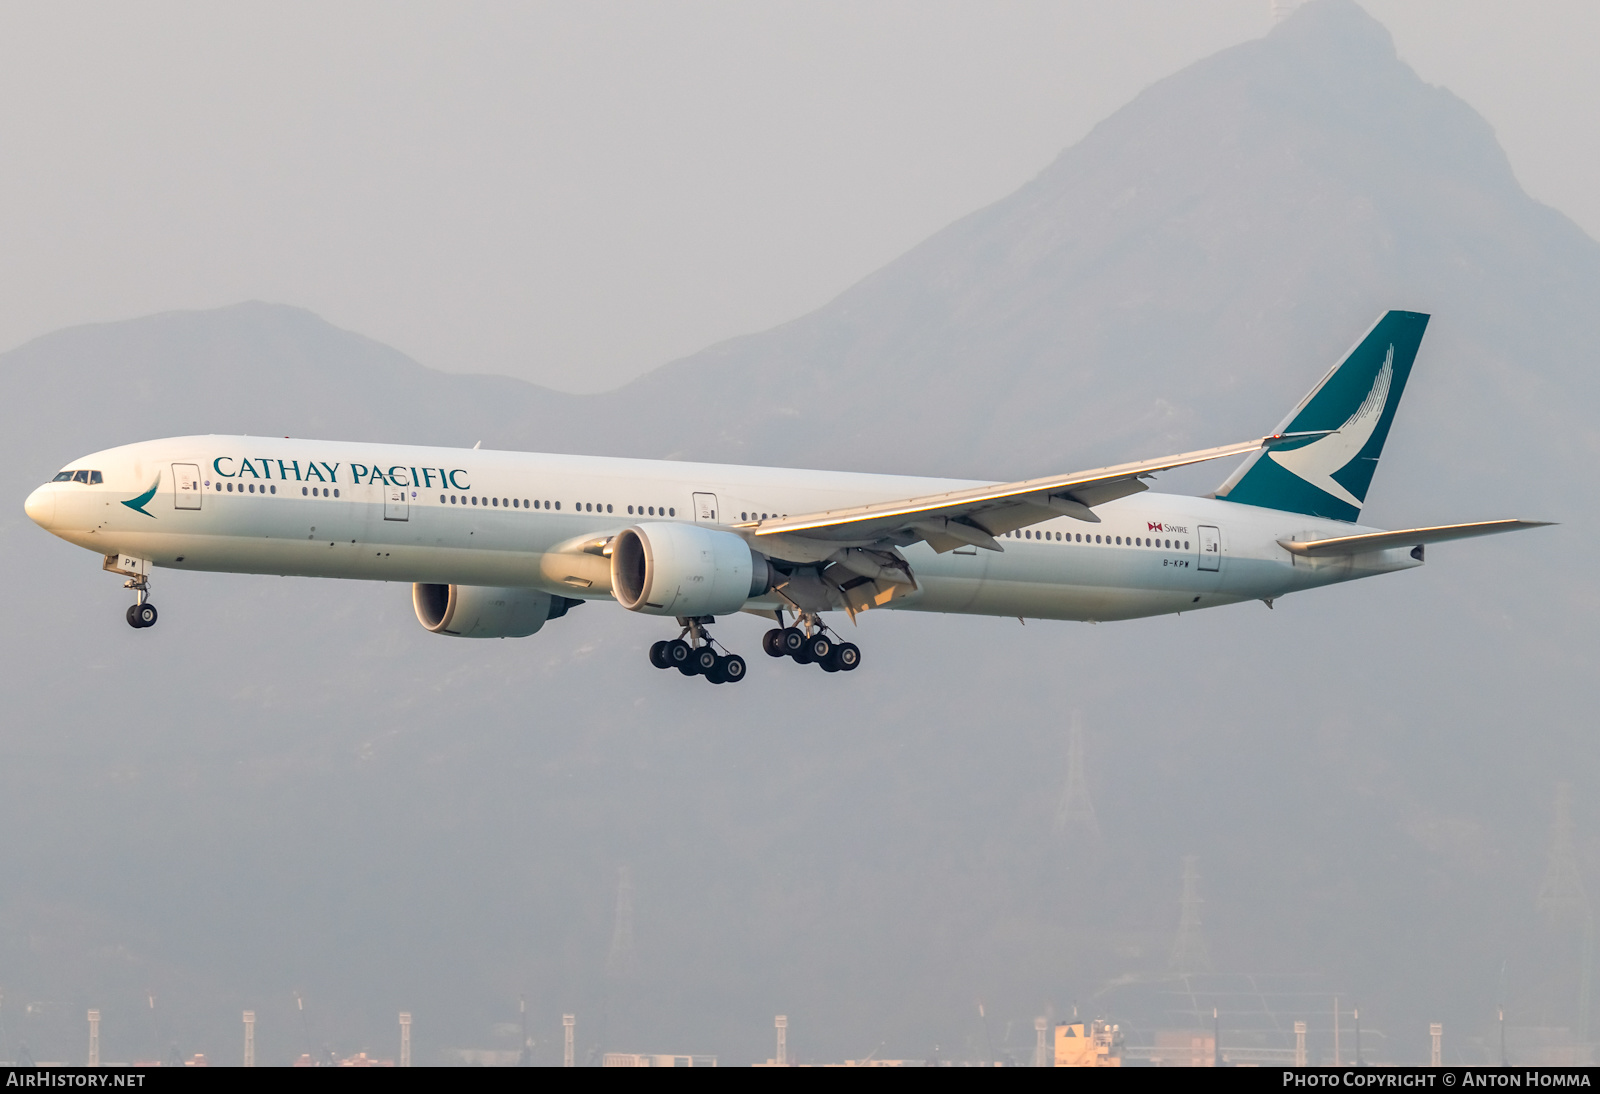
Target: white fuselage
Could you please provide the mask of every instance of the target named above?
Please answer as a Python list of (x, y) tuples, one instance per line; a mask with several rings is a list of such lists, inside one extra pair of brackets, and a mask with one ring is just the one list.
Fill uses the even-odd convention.
[[(938, 493), (978, 485), (969, 481), (758, 467), (271, 438), (196, 435), (121, 446), (78, 459), (68, 468), (100, 471), (101, 482), (47, 482), (27, 500), (28, 515), (59, 537), (102, 555), (122, 553), (175, 569), (485, 586), (531, 587), (573, 598), (606, 599), (611, 595), (602, 560), (571, 551), (570, 544), (659, 519), (720, 525)], [(1349, 524), (1206, 498), (1144, 492), (1096, 507), (1101, 524), (1061, 517), (1000, 538), (1003, 554), (969, 547), (939, 555), (922, 542), (905, 549), (918, 589), (887, 606), (920, 611), (1098, 621), (1150, 616), (1257, 599), (1421, 564), (1405, 549), (1313, 560), (1290, 554), (1278, 541), (1318, 539), (1364, 531)], [(749, 608), (781, 607), (781, 601), (756, 598)], [(153, 489), (141, 510), (128, 505)]]

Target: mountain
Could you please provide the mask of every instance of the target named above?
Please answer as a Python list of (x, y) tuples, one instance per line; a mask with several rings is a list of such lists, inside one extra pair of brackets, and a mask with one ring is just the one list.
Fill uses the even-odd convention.
[[(101, 1008), (107, 1057), (141, 1058), (172, 1043), (231, 1060), (237, 1010), (255, 1008), (263, 1062), (332, 1045), (393, 1055), (395, 1011), (413, 1011), (420, 1062), (454, 1047), (515, 1047), (516, 996), (526, 992), (541, 1059), (559, 1052), (559, 1014), (578, 1013), (580, 1050), (720, 1052), (727, 1063), (768, 1057), (771, 1014), (789, 1014), (791, 1051), (803, 1059), (984, 1053), (989, 1039), (1026, 1051), (1033, 1015), (1096, 1001), (1107, 982), (1164, 976), (1177, 921), (1181, 856), (1199, 854), (1207, 940), (1219, 970), (1306, 973), (1359, 1002), (1382, 1057), (1421, 1060), (1429, 1021), (1444, 1021), (1463, 1055), (1504, 1000), (1513, 1025), (1572, 1024), (1576, 941), (1562, 925), (1533, 926), (1556, 781), (1577, 783), (1575, 856), (1591, 877), (1600, 860), (1591, 677), (1600, 591), (1580, 544), (1600, 538), (1585, 482), (1596, 451), (1600, 246), (1524, 193), (1483, 119), (1399, 61), (1387, 32), (1349, 0), (1312, 0), (1263, 39), (1227, 50), (1152, 86), (1013, 195), (952, 225), (812, 314), (670, 364), (618, 392), (580, 398), (494, 377), (444, 375), (298, 309), (256, 303), (63, 330), (0, 355), (4, 557), (11, 563), (0, 754), (0, 1054), (27, 1040), (35, 1058), (78, 1054), (84, 1006)], [(868, 614), (860, 623), (865, 668), (843, 680), (758, 659), (737, 690), (665, 678), (643, 660), (660, 627), (595, 604), (522, 642), (452, 642), (421, 631), (402, 587), (200, 575), (157, 575), (162, 624), (146, 634), (121, 624), (122, 590), (86, 555), (48, 538), (20, 514), (25, 491), (79, 453), (148, 436), (230, 431), (1012, 477), (1237, 440), (1269, 429), (1380, 312), (1395, 306), (1434, 314), (1366, 513), (1388, 526), (1511, 515), (1564, 521), (1562, 528), (1432, 550), (1425, 570), (1260, 605), (1100, 627)], [(1054, 831), (1072, 710), (1084, 714), (1088, 776), (1105, 842), (1095, 857)], [(617, 870), (633, 877), (633, 955), (611, 959)], [(1157, 485), (1204, 491), (1228, 472), (1216, 466)], [(734, 619), (725, 640), (753, 651), (760, 624)]]

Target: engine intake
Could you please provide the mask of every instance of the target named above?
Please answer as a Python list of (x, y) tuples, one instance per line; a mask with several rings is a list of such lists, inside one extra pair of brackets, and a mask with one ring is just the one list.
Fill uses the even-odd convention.
[(627, 609), (645, 614), (668, 616), (724, 615), (739, 610), (749, 598), (763, 594), (771, 587), (772, 573), (766, 559), (752, 550), (743, 538), (733, 533), (686, 523), (641, 523), (619, 533), (611, 542), (611, 579), (613, 596)]
[(413, 606), (419, 622), (431, 633), (473, 638), (525, 637), (536, 633), (546, 621), (563, 616), (571, 607), (584, 602), (528, 588), (483, 587), (419, 583), (413, 585)]

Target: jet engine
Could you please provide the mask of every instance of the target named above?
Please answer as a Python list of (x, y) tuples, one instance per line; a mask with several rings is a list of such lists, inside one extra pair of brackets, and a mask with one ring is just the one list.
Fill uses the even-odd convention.
[(484, 587), (419, 583), (413, 585), (413, 605), (418, 620), (430, 632), (454, 636), (481, 638), (525, 637), (536, 633), (547, 620), (560, 617), (581, 601), (526, 588)]
[(772, 584), (772, 572), (766, 559), (752, 550), (743, 538), (733, 533), (686, 523), (641, 523), (619, 533), (611, 542), (611, 580), (613, 596), (627, 609), (645, 614), (668, 616), (695, 616), (725, 614), (739, 611), (748, 599), (766, 592)]

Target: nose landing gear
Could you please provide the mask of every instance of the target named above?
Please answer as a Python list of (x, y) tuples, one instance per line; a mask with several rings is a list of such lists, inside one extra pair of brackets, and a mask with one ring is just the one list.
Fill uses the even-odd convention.
[(855, 644), (838, 640), (821, 621), (820, 617), (812, 613), (802, 613), (796, 620), (796, 626), (773, 628), (763, 636), (763, 648), (768, 655), (775, 658), (787, 656), (799, 664), (817, 664), (826, 672), (853, 671), (860, 665), (861, 652)]
[(124, 583), (124, 587), (136, 590), (136, 603), (128, 608), (125, 617), (130, 626), (136, 629), (143, 629), (153, 626), (158, 620), (158, 611), (148, 599), (149, 591), (147, 578), (131, 578)]
[(726, 650), (710, 636), (704, 627), (715, 620), (711, 617), (682, 617), (679, 621), (683, 628), (678, 639), (658, 641), (651, 646), (649, 655), (652, 665), (661, 669), (677, 668), (684, 676), (701, 675), (714, 684), (735, 683), (745, 678), (747, 666), (743, 658)]

